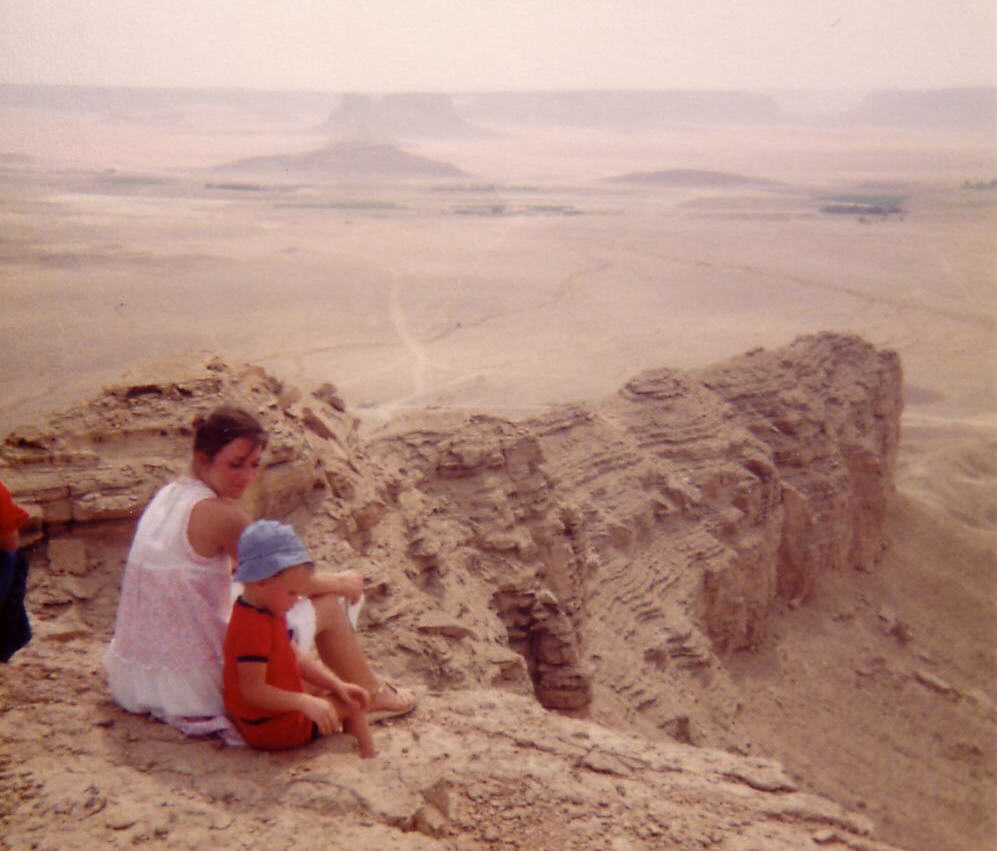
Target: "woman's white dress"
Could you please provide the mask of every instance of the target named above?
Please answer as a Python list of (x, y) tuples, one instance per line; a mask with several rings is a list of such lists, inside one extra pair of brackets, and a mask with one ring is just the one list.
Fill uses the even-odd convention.
[[(113, 638), (104, 658), (111, 694), (124, 709), (136, 713), (149, 713), (193, 736), (219, 732), (231, 741), (239, 740), (225, 714), (222, 692), (223, 642), (236, 586), (231, 582), (231, 562), (226, 553), (208, 559), (192, 550), (186, 530), (194, 505), (216, 494), (202, 481), (185, 477), (160, 489), (140, 518), (128, 557), (123, 579)], [(315, 630), (314, 608), (304, 599), (288, 615), (289, 625), (298, 627), (300, 643), (309, 647)]]

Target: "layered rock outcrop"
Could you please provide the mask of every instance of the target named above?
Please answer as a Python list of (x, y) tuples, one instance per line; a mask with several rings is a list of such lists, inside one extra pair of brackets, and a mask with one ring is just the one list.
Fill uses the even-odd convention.
[(124, 560), (135, 523), (157, 488), (174, 478), (190, 474), (193, 420), (223, 402), (241, 405), (259, 416), (270, 436), (261, 474), (245, 498), (247, 510), (256, 515), (284, 518), (302, 525), (315, 510), (335, 513), (346, 500), (361, 501), (364, 487), (350, 457), (356, 450), (356, 420), (339, 410), (344, 406), (329, 387), (307, 400), (256, 366), (230, 367), (215, 358), (205, 357), (152, 364), (93, 399), (74, 405), (43, 423), (14, 429), (0, 445), (0, 475), (31, 516), (20, 537), (32, 550), (33, 598), (43, 614), (65, 622), (68, 634), (83, 629), (106, 633), (112, 626)]
[[(738, 700), (724, 673), (723, 653), (753, 646), (764, 632), (767, 612), (779, 596), (796, 604), (808, 596), (820, 571), (872, 567), (882, 547), (882, 527), (896, 453), (901, 405), (899, 360), (856, 338), (822, 333), (773, 352), (759, 351), (695, 373), (653, 370), (636, 377), (609, 399), (561, 408), (516, 424), (492, 417), (425, 413), (393, 422), (362, 443), (355, 422), (329, 387), (307, 400), (258, 369), (206, 361), (133, 378), (37, 427), (13, 431), (2, 447), (3, 477), (31, 510), (51, 566), (48, 592), (54, 604), (76, 599), (91, 625), (107, 627), (131, 525), (157, 486), (188, 469), (192, 418), (222, 401), (236, 402), (259, 414), (271, 433), (265, 466), (246, 506), (256, 515), (292, 518), (327, 562), (361, 566), (372, 577), (369, 623), (379, 654), (440, 688), (487, 685), (533, 695), (546, 708), (578, 711), (690, 740), (730, 736)], [(102, 613), (59, 586), (58, 578), (93, 573), (90, 587)], [(707, 685), (716, 695), (707, 714), (690, 697)]]
[[(883, 521), (897, 447), (901, 399), (900, 361), (855, 337), (823, 334), (695, 372), (652, 370), (634, 378), (609, 399), (559, 408), (525, 421), (429, 412), (397, 419), (365, 441), (331, 385), (306, 398), (256, 367), (230, 367), (214, 359), (153, 367), (39, 425), (17, 429), (0, 446), (0, 475), (31, 512), (31, 601), (38, 631), (46, 641), (74, 642), (85, 667), (62, 672), (97, 707), (106, 730), (121, 722), (123, 741), (138, 740), (134, 720), (92, 695), (101, 649), (110, 635), (125, 552), (138, 514), (159, 484), (188, 470), (192, 419), (221, 402), (239, 403), (260, 416), (272, 435), (263, 468), (246, 507), (255, 514), (288, 518), (302, 530), (312, 552), (327, 567), (359, 567), (368, 577), (363, 641), (383, 671), (430, 687), (428, 727), (414, 759), (406, 733), (388, 737), (387, 758), (416, 766), (414, 802), (401, 816), (390, 809), (398, 790), (377, 773), (355, 818), (375, 821), (377, 831), (415, 831), (406, 847), (433, 847), (484, 823), (493, 833), (502, 827), (478, 806), (486, 795), (526, 804), (503, 786), (498, 761), (537, 748), (611, 784), (634, 849), (708, 839), (712, 825), (779, 848), (811, 840), (873, 849), (868, 823), (796, 794), (794, 785), (775, 765), (712, 751), (686, 765), (697, 800), (711, 801), (684, 820), (677, 810), (655, 821), (624, 802), (662, 797), (660, 780), (643, 777), (652, 750), (632, 743), (656, 739), (664, 762), (676, 758), (670, 739), (738, 750), (739, 693), (724, 665), (729, 653), (759, 643), (775, 601), (803, 604), (821, 571), (872, 570), (883, 546)], [(457, 737), (489, 761), (441, 770), (446, 744)], [(722, 763), (721, 775), (747, 807), (735, 830), (723, 814), (733, 812), (711, 773)], [(540, 706), (600, 722), (583, 727), (542, 725)], [(540, 834), (533, 818), (505, 823), (527, 848)], [(487, 743), (514, 728), (512, 713), (533, 732), (506, 747)], [(574, 806), (572, 794), (559, 789), (550, 812)], [(31, 703), (27, 681), (11, 719)], [(591, 847), (602, 828), (594, 826), (580, 847)], [(596, 805), (584, 795), (575, 802), (584, 811)], [(683, 780), (664, 784), (681, 798)], [(594, 734), (602, 744), (596, 750), (582, 745)], [(543, 835), (555, 843), (568, 827)], [(33, 823), (23, 806), (13, 818)], [(564, 740), (544, 742), (543, 728)], [(606, 727), (638, 737), (622, 740)], [(461, 713), (477, 720), (464, 730)], [(116, 773), (108, 788), (124, 788)]]
[(784, 515), (777, 562), (778, 592), (787, 599), (805, 597), (812, 591), (815, 576), (825, 570), (839, 570), (845, 567), (871, 568), (880, 557), (888, 491), (892, 490), (902, 405), (900, 360), (893, 352), (874, 353), (856, 340), (825, 335), (800, 341), (779, 353), (755, 352), (701, 372), (702, 383), (728, 400), (750, 432), (769, 448), (780, 477)]
[(297, 509), (314, 509), (330, 482), (343, 477), (327, 467), (310, 444), (308, 435), (339, 447), (350, 440), (356, 425), (329, 401), (314, 400), (311, 407), (297, 404), (301, 395), (256, 367), (231, 368), (214, 358), (152, 368), (106, 390), (100, 397), (69, 408), (42, 425), (26, 426), (9, 433), (0, 449), (5, 478), (34, 518), (28, 531), (51, 538), (79, 525), (119, 520), (136, 520), (153, 493), (165, 482), (190, 472), (193, 419), (226, 400), (256, 413), (268, 429), (269, 441), (262, 475), (248, 498), (247, 508), (262, 515), (287, 516)]
[[(854, 337), (822, 334), (773, 352), (760, 351), (693, 374), (658, 369), (638, 376), (608, 400), (562, 408), (516, 425), (487, 417), (421, 417), (417, 428), (403, 420), (378, 433), (367, 449), (396, 496), (389, 512), (400, 515), (416, 582), (452, 621), (473, 622), (476, 636), (493, 644), (500, 641), (523, 657), (536, 698), (548, 708), (586, 709), (601, 720), (622, 719), (649, 732), (664, 730), (680, 738), (713, 737), (733, 727), (738, 696), (725, 677), (722, 654), (755, 645), (765, 630), (766, 613), (779, 596), (795, 604), (807, 598), (820, 571), (873, 566), (882, 546), (882, 526), (895, 457), (902, 403), (899, 359)], [(709, 714), (696, 707), (695, 694), (707, 684), (716, 694)], [(468, 675), (491, 683), (500, 680), (468, 662)], [(442, 651), (452, 663), (453, 648)]]

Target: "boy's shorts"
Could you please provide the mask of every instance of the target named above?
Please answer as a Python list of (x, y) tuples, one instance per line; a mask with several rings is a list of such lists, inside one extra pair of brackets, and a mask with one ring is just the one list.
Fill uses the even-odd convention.
[(280, 750), (294, 748), (311, 742), (320, 737), (319, 727), (300, 711), (295, 711), (258, 719), (236, 719), (235, 722), (247, 745), (254, 748), (269, 750)]

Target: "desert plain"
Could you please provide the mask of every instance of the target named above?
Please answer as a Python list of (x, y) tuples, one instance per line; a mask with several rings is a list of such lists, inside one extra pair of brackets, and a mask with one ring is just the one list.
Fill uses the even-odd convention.
[[(722, 657), (740, 696), (737, 732), (725, 736), (712, 725), (649, 730), (626, 719), (612, 732), (685, 747), (778, 760), (795, 786), (871, 819), (872, 835), (863, 840), (817, 831), (811, 842), (869, 847), (984, 849), (994, 840), (994, 536), (997, 519), (995, 436), (997, 161), (992, 133), (966, 127), (852, 123), (801, 117), (734, 123), (692, 121), (639, 127), (508, 122), (468, 107), (470, 132), (351, 138), (344, 158), (315, 165), (307, 156), (334, 141), (326, 122), (336, 105), (306, 101), (279, 112), (247, 95), (234, 106), (190, 95), (168, 108), (101, 111), (17, 102), (0, 113), (0, 331), (4, 340), (0, 432), (29, 427), (131, 375), (208, 355), (259, 366), (305, 395), (331, 382), (365, 440), (426, 414), (490, 415), (516, 423), (563, 404), (606, 398), (644, 369), (699, 369), (752, 350), (784, 347), (802, 335), (826, 331), (854, 334), (901, 357), (904, 407), (884, 555), (873, 572), (827, 576), (805, 601), (780, 601), (757, 645)], [(189, 759), (214, 779), (224, 774), (225, 753), (114, 709), (99, 674), (99, 654), (113, 624), (107, 620), (67, 639), (45, 640), (50, 613), (37, 602), (35, 640), (3, 670), (4, 848), (84, 848), (91, 829), (99, 844), (232, 847), (262, 836), (279, 848), (296, 845), (292, 816), (348, 820), (352, 847), (531, 847), (497, 816), (478, 832), (429, 825), (392, 834), (380, 806), (366, 803), (363, 817), (298, 797), (251, 830), (224, 808), (239, 798), (238, 784), (212, 779), (192, 828), (165, 821), (152, 801), (159, 786), (169, 801), (177, 763)], [(93, 735), (48, 682), (72, 648), (93, 674), (87, 700), (99, 709), (101, 732), (117, 725), (134, 740), (155, 729), (141, 759), (152, 786), (118, 784), (113, 803), (53, 807), (71, 750), (13, 732), (36, 714), (72, 719), (82, 740)], [(616, 833), (597, 819), (579, 833), (537, 832), (534, 848), (783, 848), (704, 824), (673, 834), (655, 826)], [(386, 726), (385, 767), (407, 779), (425, 718), (480, 716), (485, 701), (436, 689), (412, 717)], [(237, 754), (238, 771), (304, 771), (317, 760), (352, 760), (340, 747), (292, 763)], [(110, 778), (122, 770), (120, 754), (86, 751)], [(553, 712), (555, 737), (583, 736)], [(855, 691), (854, 680), (879, 680), (873, 698)], [(514, 798), (517, 813), (529, 814), (529, 796)], [(391, 790), (387, 779), (360, 795)]]

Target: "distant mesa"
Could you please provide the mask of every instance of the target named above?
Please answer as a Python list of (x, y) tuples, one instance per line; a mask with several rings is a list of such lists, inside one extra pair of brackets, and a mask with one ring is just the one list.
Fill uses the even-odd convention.
[(406, 152), (394, 145), (383, 143), (351, 142), (342, 141), (329, 144), (313, 151), (297, 154), (264, 156), (241, 159), (216, 167), (220, 171), (261, 174), (259, 173), (318, 177), (325, 176), (441, 176), (446, 177), (463, 176), (464, 172), (450, 164)]
[(226, 106), (236, 109), (292, 113), (298, 111), (312, 111), (323, 108), (328, 102), (330, 96), (324, 92), (257, 90), (241, 88), (166, 88), (127, 86), (115, 86), (0, 84), (0, 106), (7, 108), (25, 108), (111, 115), (133, 113), (159, 112), (193, 106)]
[(961, 189), (968, 190), (997, 190), (997, 179), (992, 179), (990, 180), (978, 180), (974, 181), (966, 180), (961, 185)]
[(0, 168), (17, 168), (27, 166), (34, 162), (34, 158), (27, 155), (16, 153), (0, 151)]
[(348, 138), (443, 138), (481, 136), (490, 134), (465, 122), (457, 112), (450, 96), (442, 93), (395, 93), (376, 97), (358, 94), (345, 94), (326, 122), (317, 128), (317, 132)]
[(957, 129), (997, 131), (997, 87), (977, 87), (973, 88), (873, 92), (867, 96), (858, 106), (842, 115), (842, 120), (851, 124), (882, 125), (908, 127), (940, 127)]
[(704, 91), (550, 91), (546, 92), (493, 92), (467, 96), (461, 104), (461, 114), (473, 122), (635, 128), (659, 127), (679, 124), (776, 123), (785, 120), (785, 115), (770, 96), (744, 92)]
[(289, 120), (289, 116), (277, 108), (264, 104), (229, 105), (210, 101), (206, 98), (205, 103), (188, 103), (164, 104), (146, 109), (130, 108), (117, 109), (107, 114), (107, 120), (117, 123), (135, 123), (174, 132), (197, 133), (228, 133), (254, 131), (262, 125), (273, 125)]
[[(99, 87), (71, 85), (54, 86), (0, 83), (0, 108), (35, 109), (102, 116), (117, 121), (126, 120), (180, 129), (211, 132), (265, 122), (287, 122), (328, 113), (328, 118), (317, 127), (309, 123), (309, 131), (344, 139), (454, 138), (493, 135), (495, 126), (512, 125), (560, 126), (638, 130), (690, 125), (796, 124), (799, 119), (787, 114), (771, 95), (756, 92), (703, 90), (611, 91), (574, 90), (443, 93), (418, 92), (375, 95), (314, 91), (190, 88)], [(869, 93), (854, 109), (829, 111), (820, 118), (819, 124), (962, 129), (992, 131), (997, 130), (997, 86), (982, 86), (931, 90), (886, 90)]]
[(777, 181), (718, 171), (689, 169), (671, 169), (646, 172), (633, 172), (607, 178), (608, 182), (704, 188), (771, 188), (780, 185)]

